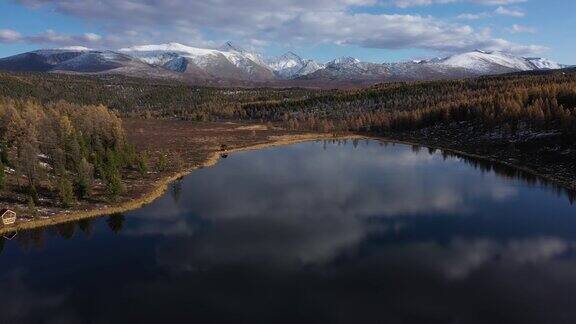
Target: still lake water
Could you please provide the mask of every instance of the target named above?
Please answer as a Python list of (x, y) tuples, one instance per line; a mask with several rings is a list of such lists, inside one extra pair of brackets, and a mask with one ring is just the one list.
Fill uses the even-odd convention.
[(0, 322), (163, 322), (339, 323), (576, 323), (576, 208), (570, 204), (569, 195), (526, 176), (508, 170), (428, 150), (371, 141), (349, 142), (314, 142), (234, 154), (211, 168), (199, 170), (173, 185), (170, 191), (150, 206), (128, 213), (18, 234), (13, 240), (3, 240), (0, 258)]

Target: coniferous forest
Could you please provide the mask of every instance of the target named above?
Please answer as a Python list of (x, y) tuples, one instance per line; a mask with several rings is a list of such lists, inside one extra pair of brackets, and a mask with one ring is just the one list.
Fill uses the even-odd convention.
[(62, 100), (81, 105), (105, 105), (122, 117), (131, 117), (212, 121), (241, 120), (245, 121), (282, 123), (286, 128), (320, 131), (359, 131), (382, 133), (420, 129), (434, 125), (468, 121), (490, 130), (496, 127), (504, 127), (512, 133), (525, 130), (536, 131), (556, 131), (571, 137), (576, 130), (576, 70), (566, 70), (546, 73), (520, 74), (464, 80), (405, 83), (387, 83), (360, 89), (328, 90), (311, 89), (235, 88), (206, 88), (119, 77), (96, 78), (53, 74), (0, 74), (0, 96), (22, 99), (33, 99), (43, 104), (52, 103)]
[(95, 179), (102, 181), (108, 198), (113, 202), (123, 190), (122, 170), (128, 168), (137, 168), (140, 159), (133, 146), (127, 143), (120, 118), (104, 106), (84, 106), (61, 101), (43, 105), (32, 99), (26, 100), (18, 99), (0, 98), (0, 137), (1, 143), (0, 168), (9, 171), (0, 174), (0, 185), (3, 189), (7, 184), (7, 175), (13, 175), (17, 183), (14, 189), (23, 191), (29, 198), (28, 203), (30, 210), (39, 204), (42, 196), (54, 194), (62, 207), (69, 207), (79, 200), (90, 198)]
[[(342, 89), (208, 88), (115, 76), (97, 77), (51, 74), (22, 74), (0, 73), (0, 165), (18, 178), (17, 188), (26, 194), (32, 207), (39, 203), (39, 190), (55, 196), (61, 206), (66, 207), (79, 200), (89, 199), (95, 182), (101, 183), (109, 200), (114, 201), (124, 190), (122, 178), (127, 169), (145, 175), (148, 168), (147, 157), (128, 142), (122, 124), (122, 118), (154, 120), (180, 120), (204, 122), (220, 122), (235, 121), (272, 124), (287, 130), (339, 133), (358, 133), (393, 138), (460, 150), (501, 160), (515, 159), (520, 164), (555, 174), (566, 173), (557, 180), (572, 187), (571, 171), (573, 140), (576, 135), (576, 70), (507, 75), (460, 80), (402, 83), (387, 83), (359, 89)], [(159, 170), (166, 169), (165, 155), (159, 155)], [(0, 185), (4, 186), (7, 175), (1, 174)]]

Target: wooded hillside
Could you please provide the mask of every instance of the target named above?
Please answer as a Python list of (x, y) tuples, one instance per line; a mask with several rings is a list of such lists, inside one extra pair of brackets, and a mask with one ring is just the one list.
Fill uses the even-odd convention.
[(269, 88), (251, 89), (237, 88), (229, 89), (207, 88), (118, 77), (98, 78), (49, 74), (0, 74), (0, 95), (22, 99), (31, 98), (46, 103), (62, 100), (85, 105), (106, 105), (123, 116), (133, 116), (205, 121), (232, 120), (243, 120), (281, 122), (288, 128), (327, 131), (362, 131), (382, 133), (418, 129), (441, 123), (471, 121), (488, 129), (501, 126), (513, 133), (519, 130), (556, 131), (572, 136), (575, 132), (576, 84), (576, 72), (571, 70), (540, 73), (532, 73), (464, 80), (405, 83), (388, 83), (362, 89), (339, 90), (291, 89), (275, 89)]

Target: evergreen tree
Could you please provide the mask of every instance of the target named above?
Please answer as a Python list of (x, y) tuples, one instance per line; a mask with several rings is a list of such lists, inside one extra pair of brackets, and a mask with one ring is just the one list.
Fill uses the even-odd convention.
[(83, 157), (77, 168), (76, 178), (74, 184), (76, 196), (79, 199), (83, 199), (87, 197), (91, 194), (91, 186), (92, 182), (93, 168), (88, 161)]
[(123, 191), (123, 186), (121, 176), (119, 169), (117, 165), (117, 157), (116, 152), (112, 150), (107, 150), (106, 157), (104, 165), (104, 171), (106, 183), (106, 191), (109, 199), (114, 201), (117, 200), (120, 195)]
[(39, 198), (37, 190), (35, 185), (31, 185), (33, 186), (28, 187), (28, 191), (29, 201), (32, 201), (34, 204), (34, 206), (38, 205), (40, 201)]
[(34, 201), (35, 200), (31, 197), (28, 198), (27, 208), (29, 215), (33, 217), (36, 217), (38, 213), (37, 211), (36, 204)]
[(4, 189), (5, 188), (6, 180), (5, 168), (4, 164), (0, 158), (0, 190)]
[(160, 154), (157, 164), (157, 169), (160, 173), (161, 172), (167, 171), (169, 162), (167, 156), (164, 154)]
[(72, 183), (67, 176), (63, 175), (64, 176), (59, 177), (58, 184), (58, 196), (61, 204), (64, 208), (68, 208), (72, 206), (75, 202), (74, 189)]
[(146, 153), (140, 153), (142, 154), (138, 155), (137, 162), (137, 169), (141, 177), (145, 177), (147, 175), (148, 171), (148, 161)]

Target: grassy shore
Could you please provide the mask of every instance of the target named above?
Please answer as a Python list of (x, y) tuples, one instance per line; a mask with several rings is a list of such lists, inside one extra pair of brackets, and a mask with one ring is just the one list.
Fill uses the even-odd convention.
[(458, 141), (453, 137), (449, 138), (417, 136), (417, 134), (405, 134), (393, 137), (381, 137), (358, 135), (337, 136), (326, 133), (291, 132), (262, 125), (227, 123), (199, 123), (175, 121), (141, 120), (124, 120), (131, 141), (136, 144), (138, 150), (152, 153), (177, 152), (185, 162), (179, 169), (165, 172), (153, 172), (145, 179), (127, 178), (126, 183), (127, 190), (116, 204), (95, 200), (68, 210), (60, 209), (51, 209), (49, 216), (37, 217), (28, 221), (19, 220), (15, 225), (0, 227), (0, 234), (21, 230), (32, 229), (134, 210), (152, 202), (165, 193), (171, 183), (197, 169), (215, 165), (223, 153), (232, 153), (240, 151), (252, 150), (317, 140), (348, 139), (371, 139), (442, 150), (460, 156), (504, 166), (569, 190), (574, 190), (576, 174), (565, 173), (560, 176), (553, 171), (558, 167), (566, 168), (567, 161), (557, 161), (557, 166), (552, 168), (544, 163), (545, 159), (527, 161), (519, 159), (517, 152), (499, 149), (495, 145), (489, 150), (462, 140)]
[[(193, 160), (183, 164), (181, 169), (156, 175), (143, 182), (145, 187), (137, 190), (129, 190), (118, 203), (109, 205), (83, 205), (81, 209), (60, 210), (48, 217), (39, 217), (29, 220), (19, 220), (15, 225), (0, 227), (0, 234), (21, 230), (26, 230), (108, 215), (126, 212), (140, 208), (152, 202), (164, 194), (172, 182), (185, 176), (197, 169), (208, 167), (215, 165), (224, 153), (227, 154), (241, 151), (252, 150), (316, 140), (326, 140), (339, 138), (332, 134), (302, 133), (294, 133), (277, 130), (270, 130), (265, 127), (228, 124), (227, 127), (229, 135), (206, 142), (211, 144), (208, 149), (204, 145), (188, 146), (187, 154), (196, 156)], [(156, 145), (162, 144), (162, 140), (151, 142), (140, 139), (137, 143), (141, 144), (146, 143), (142, 149), (150, 150), (157, 149)], [(251, 131), (252, 140), (247, 140), (237, 132)], [(265, 133), (264, 135), (252, 136), (255, 130)], [(191, 144), (189, 140), (181, 142), (172, 142), (172, 144)], [(210, 129), (204, 125), (199, 129), (195, 129), (195, 131)], [(223, 140), (227, 144), (212, 145)], [(359, 136), (350, 135), (345, 138), (359, 138)], [(223, 152), (222, 145), (227, 146)], [(230, 129), (231, 125), (235, 128)]]

